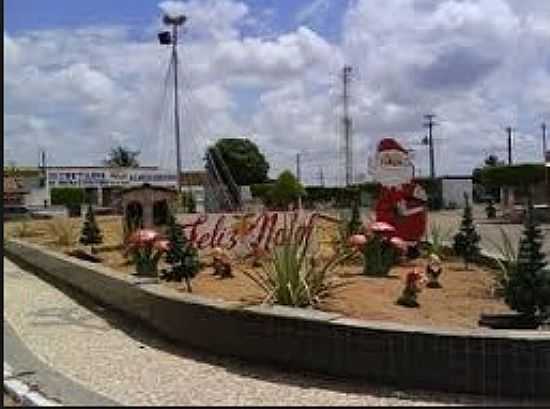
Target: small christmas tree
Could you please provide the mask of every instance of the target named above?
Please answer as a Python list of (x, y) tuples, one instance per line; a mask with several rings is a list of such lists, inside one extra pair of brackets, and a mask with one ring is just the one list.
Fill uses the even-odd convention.
[(469, 263), (474, 261), (479, 256), (480, 252), (479, 244), (480, 236), (477, 232), (473, 222), (472, 211), (467, 194), (464, 194), (465, 200), (465, 206), (462, 220), (460, 230), (454, 237), (454, 242), (453, 247), (456, 254), (463, 258), (465, 264), (465, 268), (469, 269)]
[(177, 223), (174, 215), (171, 211), (168, 217), (168, 234), (169, 248), (166, 254), (166, 259), (167, 264), (171, 265), (171, 270), (164, 272), (162, 278), (168, 281), (174, 281), (181, 282), (183, 278), (185, 280), (188, 292), (192, 292), (191, 280), (197, 273), (200, 267), (197, 250), (187, 239), (184, 234), (183, 228)]
[(550, 306), (550, 271), (546, 269), (545, 255), (540, 251), (543, 243), (543, 235), (539, 226), (534, 217), (533, 205), (530, 197), (528, 203), (527, 211), (522, 238), (520, 239), (518, 257), (516, 268), (512, 270), (509, 279), (505, 288), (505, 302), (514, 310), (529, 316), (535, 316), (537, 313), (544, 314)]
[(352, 207), (351, 217), (347, 225), (347, 232), (348, 238), (355, 234), (360, 233), (362, 228), (362, 224), (359, 206), (359, 201), (355, 200)]
[(91, 253), (95, 255), (95, 250), (93, 246), (96, 244), (100, 244), (104, 241), (100, 230), (95, 218), (95, 214), (92, 206), (89, 202), (84, 224), (83, 225), (79, 242), (84, 245), (91, 245)]

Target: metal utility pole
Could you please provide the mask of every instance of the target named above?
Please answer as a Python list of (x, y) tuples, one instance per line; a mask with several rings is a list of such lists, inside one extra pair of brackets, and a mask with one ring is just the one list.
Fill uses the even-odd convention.
[(428, 137), (429, 152), (430, 168), (430, 178), (433, 179), (435, 178), (435, 159), (434, 154), (433, 135), (432, 131), (434, 126), (439, 125), (432, 120), (437, 115), (433, 114), (427, 114), (423, 117), (428, 121), (422, 125), (428, 128), (429, 132)]
[(300, 153), (297, 153), (296, 156), (296, 175), (298, 182), (302, 183), (301, 182), (301, 171), (300, 160), (301, 156)]
[(507, 134), (507, 140), (508, 158), (508, 165), (512, 165), (512, 127), (508, 127), (506, 128)]
[(352, 66), (344, 66), (343, 69), (343, 119), (344, 131), (345, 153), (345, 180), (346, 186), (350, 186), (353, 182), (353, 163), (352, 130), (352, 121), (349, 114), (349, 88), (351, 77)]
[(175, 127), (177, 174), (177, 188), (178, 192), (181, 192), (181, 177), (182, 171), (181, 160), (180, 137), (179, 99), (178, 88), (178, 55), (177, 51), (178, 27), (183, 25), (187, 19), (185, 15), (173, 16), (165, 15), (163, 18), (163, 22), (167, 25), (172, 26), (172, 33), (164, 32), (159, 34), (159, 39), (161, 44), (172, 44), (172, 61), (174, 72), (174, 115)]
[(545, 164), (546, 160), (547, 145), (546, 142), (546, 123), (543, 122), (541, 126), (542, 132), (542, 141), (543, 157), (543, 161)]
[(320, 181), (320, 186), (325, 186), (325, 181), (324, 176), (323, 169), (324, 168), (320, 167), (320, 171), (319, 175)]

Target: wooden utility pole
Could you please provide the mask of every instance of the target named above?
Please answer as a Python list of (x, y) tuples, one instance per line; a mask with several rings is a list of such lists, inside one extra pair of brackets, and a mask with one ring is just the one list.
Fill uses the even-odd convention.
[(430, 179), (434, 179), (436, 175), (435, 170), (435, 160), (433, 140), (433, 127), (439, 125), (432, 120), (437, 115), (433, 114), (427, 114), (423, 117), (428, 121), (424, 125), (424, 127), (428, 128), (429, 132), (428, 137), (429, 152), (430, 170)]
[(297, 153), (296, 156), (296, 175), (298, 182), (302, 183), (301, 182), (301, 168), (300, 161), (301, 157), (300, 153)]
[(343, 83), (343, 117), (344, 133), (345, 155), (345, 180), (346, 186), (350, 186), (353, 182), (353, 163), (352, 130), (352, 122), (349, 113), (349, 92), (350, 78), (352, 67), (347, 65), (343, 67), (343, 73), (342, 77)]

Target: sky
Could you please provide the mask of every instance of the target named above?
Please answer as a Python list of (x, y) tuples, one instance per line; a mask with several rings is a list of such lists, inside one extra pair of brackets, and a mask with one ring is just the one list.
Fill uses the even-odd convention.
[(353, 124), (353, 164), (355, 181), (368, 180), (367, 163), (381, 137), (392, 136), (413, 152), (418, 175), (428, 175), (428, 149), (419, 142), (426, 133), (423, 114), (436, 113), (434, 135), (437, 174), (468, 174), (490, 154), (507, 158), (506, 126), (512, 126), (514, 162), (542, 161), (541, 122), (550, 123), (550, 1), (524, 0), (238, 0), (138, 1), (4, 0), (4, 160), (21, 165), (36, 165), (40, 149), (46, 149), (49, 165), (99, 165), (113, 145), (122, 144), (139, 151), (142, 164), (174, 168), (173, 94), (167, 83), (170, 48), (158, 44), (157, 33), (167, 28), (161, 23), (161, 13), (184, 13), (188, 19), (180, 36), (179, 95), (181, 107), (183, 165), (188, 169), (202, 167), (204, 148), (222, 137), (247, 137), (255, 142), (271, 164), (270, 177), (274, 177), (285, 168), (294, 171), (299, 153), (302, 180), (307, 184), (336, 184), (344, 182), (342, 107), (342, 67), (351, 65), (350, 108)]

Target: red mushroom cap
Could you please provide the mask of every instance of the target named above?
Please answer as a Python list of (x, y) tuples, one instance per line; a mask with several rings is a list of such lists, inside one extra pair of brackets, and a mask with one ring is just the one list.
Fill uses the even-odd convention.
[(141, 244), (146, 244), (151, 243), (157, 240), (160, 236), (160, 234), (153, 230), (149, 229), (141, 229), (136, 231), (130, 236), (129, 241), (130, 243)]
[(367, 239), (364, 235), (360, 234), (356, 234), (351, 236), (348, 240), (349, 245), (357, 248), (361, 247), (365, 245), (367, 241)]
[(384, 222), (382, 222), (378, 221), (380, 222), (375, 222), (370, 225), (369, 229), (375, 232), (383, 232), (381, 233), (395, 232), (396, 230), (391, 224)]

